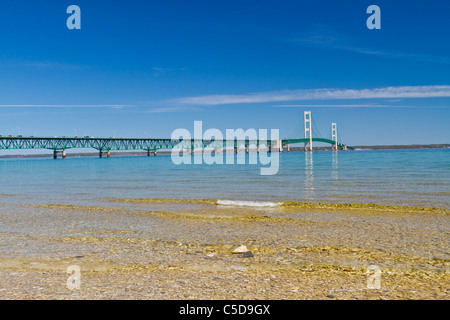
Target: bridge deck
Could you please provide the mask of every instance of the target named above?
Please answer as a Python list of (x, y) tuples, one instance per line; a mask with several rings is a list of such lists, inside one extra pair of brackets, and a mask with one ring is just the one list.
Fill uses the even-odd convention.
[[(278, 141), (262, 140), (250, 140), (246, 139), (238, 140), (211, 140), (213, 141), (192, 139), (184, 140), (175, 140), (163, 138), (119, 138), (69, 137), (0, 137), (0, 149), (36, 149), (63, 150), (78, 148), (90, 148), (102, 151), (119, 150), (140, 150), (153, 151), (165, 149), (182, 148), (203, 148), (207, 147), (220, 148), (228, 148), (253, 145), (258, 146), (262, 145), (267, 146), (277, 145)], [(282, 146), (300, 143), (306, 143), (310, 140), (299, 138), (297, 139), (281, 139)], [(322, 142), (334, 145), (335, 141), (329, 139), (319, 138), (312, 138), (312, 142)], [(338, 147), (344, 147), (344, 144), (338, 143)]]

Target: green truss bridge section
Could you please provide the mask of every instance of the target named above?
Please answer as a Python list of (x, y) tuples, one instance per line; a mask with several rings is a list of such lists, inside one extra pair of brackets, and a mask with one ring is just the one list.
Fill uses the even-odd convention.
[[(336, 145), (340, 148), (345, 149), (354, 150), (354, 148), (346, 145), (342, 143), (334, 141), (330, 139), (322, 138), (311, 138), (312, 142), (320, 142), (327, 143), (331, 145)], [(286, 145), (301, 143), (308, 143), (310, 139), (300, 138), (294, 138), (290, 139), (283, 139), (283, 146)]]
[[(56, 152), (61, 152), (70, 149), (95, 149), (101, 152), (106, 152), (124, 150), (141, 150), (145, 151), (149, 154), (158, 150), (164, 150), (177, 148), (194, 150), (196, 148), (235, 148), (243, 147), (248, 148), (252, 146), (258, 147), (265, 146), (269, 148), (275, 147), (284, 146), (301, 143), (308, 143), (310, 139), (285, 139), (272, 141), (268, 140), (211, 140), (213, 141), (192, 139), (184, 140), (163, 139), (151, 138), (146, 139), (140, 138), (95, 138), (87, 137), (83, 138), (73, 137), (0, 137), (0, 150), (7, 150), (32, 149), (47, 149)], [(335, 141), (329, 139), (319, 138), (312, 138), (312, 141), (328, 143), (331, 145), (336, 145)], [(337, 147), (344, 148), (347, 147), (341, 143), (337, 143)], [(349, 146), (348, 149), (353, 149)]]

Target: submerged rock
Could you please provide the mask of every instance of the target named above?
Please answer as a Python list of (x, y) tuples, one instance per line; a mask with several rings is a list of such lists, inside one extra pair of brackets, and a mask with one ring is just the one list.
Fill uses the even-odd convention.
[(251, 251), (247, 251), (239, 255), (239, 257), (244, 258), (254, 257), (253, 253)]
[(233, 265), (232, 264), (231, 269), (239, 271), (247, 271), (247, 268), (243, 266), (237, 265)]

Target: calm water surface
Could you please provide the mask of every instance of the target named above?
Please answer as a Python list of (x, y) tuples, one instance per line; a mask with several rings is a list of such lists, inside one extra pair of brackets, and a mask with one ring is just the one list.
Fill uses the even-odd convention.
[(312, 202), (369, 203), (423, 206), (450, 208), (450, 149), (428, 149), (424, 150), (393, 150), (324, 152), (293, 152), (280, 154), (280, 166), (278, 174), (271, 176), (260, 176), (261, 164), (229, 165), (174, 165), (169, 155), (99, 158), (94, 157), (58, 159), (0, 159), (0, 194), (14, 196), (0, 198), (2, 202), (15, 203), (73, 203), (104, 198), (112, 198), (224, 199), (262, 201), (279, 201), (290, 200)]

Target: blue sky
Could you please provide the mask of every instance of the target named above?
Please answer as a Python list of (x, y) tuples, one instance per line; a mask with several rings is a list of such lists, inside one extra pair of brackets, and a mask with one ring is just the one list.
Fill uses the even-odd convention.
[[(331, 136), (331, 122), (337, 122), (340, 138), (349, 145), (450, 143), (450, 26), (448, 1), (263, 1), (170, 1), (106, 1), (66, 0), (48, 1), (23, 0), (3, 2), (0, 8), (0, 134), (49, 136), (144, 137), (169, 137), (176, 128), (193, 129), (193, 120), (202, 120), (204, 128), (280, 129), (281, 138), (300, 134), (303, 111), (310, 110), (321, 136)], [(81, 30), (70, 30), (66, 27), (67, 7), (73, 4), (81, 8)], [(381, 8), (381, 30), (368, 30), (366, 8), (373, 3)]]

